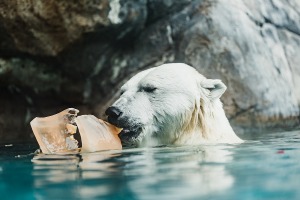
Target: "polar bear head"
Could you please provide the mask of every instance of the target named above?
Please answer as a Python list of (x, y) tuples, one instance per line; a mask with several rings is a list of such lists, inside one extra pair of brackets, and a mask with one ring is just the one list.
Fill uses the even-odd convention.
[[(166, 144), (196, 144), (207, 141), (219, 141), (227, 137), (226, 134), (234, 137), (235, 135), (231, 128), (225, 115), (221, 103), (219, 99), (226, 89), (226, 86), (219, 80), (207, 79), (190, 66), (180, 63), (166, 64), (143, 71), (135, 75), (121, 87), (121, 95), (117, 101), (110, 107), (106, 111), (109, 122), (123, 129), (120, 135), (123, 144), (133, 146), (159, 145)], [(216, 133), (211, 132), (216, 131)]]

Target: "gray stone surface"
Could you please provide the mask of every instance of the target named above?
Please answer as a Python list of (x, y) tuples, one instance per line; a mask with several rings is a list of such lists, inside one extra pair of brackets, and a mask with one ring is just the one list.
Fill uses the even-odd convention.
[(36, 55), (46, 55), (53, 56), (57, 55), (71, 44), (80, 39), (86, 34), (92, 33), (100, 35), (109, 29), (109, 36), (113, 38), (121, 38), (126, 32), (119, 33), (116, 29), (121, 26), (125, 26), (128, 32), (132, 32), (139, 24), (143, 24), (146, 18), (146, 0), (140, 0), (135, 1), (131, 0), (126, 1), (112, 0), (97, 0), (93, 1), (85, 0), (71, 1), (67, 0), (55, 1), (51, 1), (35, 0), (31, 1), (25, 0), (5, 0), (1, 2), (0, 11), (0, 20), (4, 34), (3, 33), (1, 38), (8, 38), (12, 41), (10, 45), (1, 44), (0, 47), (8, 47), (13, 51), (20, 51)]
[(210, 77), (218, 77), (223, 80), (228, 86), (228, 91), (224, 98), (224, 104), (230, 119), (236, 126), (246, 128), (257, 128), (286, 127), (298, 124), (299, 108), (299, 91), (296, 89), (299, 78), (299, 59), (295, 52), (299, 52), (299, 16), (289, 4), (282, 4), (281, 1), (223, 1), (219, 0), (203, 12), (198, 13), (197, 21), (185, 32), (179, 50), (183, 60), (199, 69), (203, 74), (207, 74)]
[(187, 0), (180, 1), (170, 0), (123, 0), (69, 1), (65, 0), (43, 1), (38, 0), (30, 1), (5, 0), (0, 3), (0, 91), (1, 95), (0, 130), (0, 143), (30, 140), (32, 136), (28, 122), (35, 116), (43, 116), (55, 113), (67, 107), (77, 107), (84, 113), (91, 113), (103, 118), (104, 109), (119, 95), (117, 89), (131, 76), (141, 70), (167, 62), (184, 62), (193, 66), (209, 78), (221, 78), (229, 87), (223, 98), (225, 110), (238, 134), (277, 129), (290, 129), (299, 126), (299, 117), (300, 91), (296, 89), (300, 82), (300, 4), (297, 0), (282, 1), (278, 0), (197, 0), (193, 1)]

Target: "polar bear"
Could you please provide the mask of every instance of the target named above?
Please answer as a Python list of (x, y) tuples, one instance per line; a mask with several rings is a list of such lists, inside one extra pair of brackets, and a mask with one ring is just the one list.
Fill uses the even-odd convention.
[(186, 64), (180, 63), (168, 63), (140, 72), (134, 76), (121, 87), (121, 96), (105, 112), (108, 117), (108, 121), (118, 127), (123, 128), (123, 130), (119, 135), (124, 146), (136, 146), (140, 147), (172, 144), (177, 145), (191, 145), (211, 143), (240, 143), (242, 141), (234, 132), (224, 112), (220, 98), (227, 88), (219, 79), (207, 79), (192, 67)]

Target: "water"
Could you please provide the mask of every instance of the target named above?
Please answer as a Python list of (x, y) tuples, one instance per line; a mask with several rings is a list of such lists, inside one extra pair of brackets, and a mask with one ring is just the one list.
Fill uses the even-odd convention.
[(300, 131), (289, 132), (259, 135), (254, 139), (239, 145), (215, 145), (197, 146), (142, 148), (119, 151), (108, 151), (75, 155), (29, 155), (38, 147), (34, 145), (0, 146), (0, 199), (20, 199), (24, 200), (31, 199), (228, 199), (232, 200), (239, 199), (300, 199)]

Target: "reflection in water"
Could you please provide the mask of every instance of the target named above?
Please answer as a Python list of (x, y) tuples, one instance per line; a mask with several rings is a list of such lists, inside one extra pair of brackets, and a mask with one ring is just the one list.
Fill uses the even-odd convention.
[[(176, 149), (172, 148), (158, 149), (150, 151), (146, 151), (137, 158), (133, 158), (132, 162), (127, 166), (124, 172), (126, 176), (134, 175), (137, 177), (128, 184), (130, 188), (138, 198), (147, 197), (184, 199), (191, 197), (200, 196), (230, 188), (234, 181), (233, 177), (227, 172), (224, 166), (224, 162), (228, 162), (232, 159), (230, 154), (228, 151), (216, 146), (207, 146), (203, 147), (196, 147), (191, 151), (185, 147), (177, 148)], [(144, 174), (141, 177), (140, 174)]]
[(89, 199), (103, 197), (108, 197), (111, 199), (125, 199), (170, 198), (181, 199), (190, 197), (201, 196), (216, 192), (220, 192), (229, 188), (233, 185), (234, 179), (226, 169), (224, 164), (232, 161), (232, 156), (229, 150), (235, 146), (215, 146), (176, 147), (168, 147), (141, 149), (130, 149), (119, 151), (107, 151), (92, 153), (74, 154), (48, 155), (40, 154), (35, 156), (32, 160), (34, 164), (33, 174), (34, 178), (35, 196), (37, 199), (52, 198), (56, 199), (71, 198), (85, 198)]
[(119, 151), (106, 151), (86, 154), (46, 155), (40, 154), (33, 157), (31, 153), (38, 147), (25, 145), (0, 146), (0, 189), (1, 199), (20, 199), (24, 200), (41, 199), (153, 199), (199, 199), (203, 200), (218, 199), (241, 199), (245, 200), (260, 199), (280, 200), (284, 199), (299, 200), (300, 196), (299, 184), (300, 176), (300, 131), (282, 133), (262, 134), (252, 135), (256, 141), (251, 140), (235, 146), (231, 145), (203, 146), (169, 147), (141, 149), (130, 149)]

